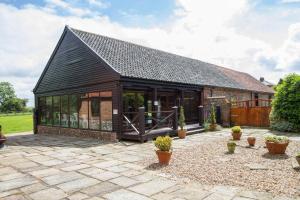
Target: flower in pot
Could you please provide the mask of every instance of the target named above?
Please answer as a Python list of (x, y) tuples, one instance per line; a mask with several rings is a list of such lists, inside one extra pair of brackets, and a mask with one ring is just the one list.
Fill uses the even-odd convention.
[(171, 148), (172, 144), (172, 138), (168, 136), (160, 136), (158, 137), (157, 137), (154, 143), (156, 147), (157, 148), (156, 153), (158, 157), (159, 163), (163, 165), (168, 165), (172, 154)]
[(265, 140), (266, 146), (270, 154), (284, 154), (289, 143), (289, 138), (285, 136), (267, 135), (266, 137), (265, 135)]
[(4, 144), (6, 140), (6, 138), (2, 132), (2, 127), (0, 124), (0, 148), (3, 147)]
[(231, 140), (227, 142), (227, 146), (229, 154), (230, 153), (234, 153), (236, 147), (236, 143), (233, 141)]
[(184, 129), (185, 123), (184, 109), (183, 106), (180, 106), (179, 122), (179, 125), (180, 129), (178, 131), (178, 136), (180, 139), (184, 139), (186, 136), (186, 130)]
[(299, 165), (300, 165), (300, 152), (298, 152), (296, 156), (296, 159)]
[(252, 136), (249, 136), (247, 139), (249, 146), (255, 146), (256, 138)]
[(232, 130), (232, 134), (233, 140), (240, 140), (242, 133), (240, 126), (235, 126), (230, 130)]

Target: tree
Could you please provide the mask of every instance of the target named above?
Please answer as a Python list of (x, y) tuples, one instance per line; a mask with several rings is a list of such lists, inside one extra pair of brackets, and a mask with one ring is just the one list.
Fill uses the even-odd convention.
[(15, 91), (12, 85), (8, 82), (0, 82), (0, 112), (18, 112), (23, 111), (26, 109), (26, 105), (28, 101), (27, 99), (16, 98)]
[(13, 86), (8, 82), (0, 82), (0, 106), (5, 102), (9, 100), (9, 99), (16, 98), (15, 92)]
[(282, 131), (300, 131), (300, 75), (296, 74), (290, 74), (283, 79), (276, 87), (275, 97), (272, 103), (272, 111), (270, 117), (271, 124), (271, 128)]

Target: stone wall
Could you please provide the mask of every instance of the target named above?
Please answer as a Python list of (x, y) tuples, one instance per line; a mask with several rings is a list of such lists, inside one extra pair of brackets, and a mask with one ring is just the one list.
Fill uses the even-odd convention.
[(56, 135), (73, 136), (78, 137), (93, 138), (106, 141), (116, 142), (118, 141), (117, 137), (117, 133), (113, 132), (98, 131), (92, 130), (75, 129), (71, 128), (58, 127), (50, 126), (46, 126), (38, 125), (37, 128), (38, 134), (49, 134)]

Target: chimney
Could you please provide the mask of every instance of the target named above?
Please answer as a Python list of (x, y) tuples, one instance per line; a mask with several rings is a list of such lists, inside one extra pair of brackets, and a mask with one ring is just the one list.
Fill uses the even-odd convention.
[(260, 77), (260, 82), (264, 82), (264, 77)]

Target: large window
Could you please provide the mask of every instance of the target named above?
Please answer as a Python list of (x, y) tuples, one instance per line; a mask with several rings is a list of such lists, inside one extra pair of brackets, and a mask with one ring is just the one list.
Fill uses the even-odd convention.
[(60, 125), (60, 96), (53, 96), (53, 125), (58, 126)]
[(69, 127), (69, 115), (68, 100), (68, 96), (66, 95), (62, 96), (61, 97), (61, 126), (64, 127)]
[(79, 110), (79, 128), (87, 129), (88, 127), (88, 94), (82, 94), (81, 96), (80, 94)]
[(46, 96), (46, 106), (45, 110), (46, 108), (45, 112), (46, 124), (48, 125), (52, 125), (52, 96), (48, 96), (47, 98)]
[(48, 96), (50, 97), (39, 97), (38, 101), (39, 115), (39, 124), (44, 125), (50, 125), (66, 127), (88, 129), (97, 130), (101, 130), (112, 131), (112, 91), (107, 91), (105, 92), (95, 92), (78, 95)]
[(69, 103), (70, 119), (70, 127), (73, 128), (78, 128), (78, 96), (76, 95), (70, 95), (69, 98)]

